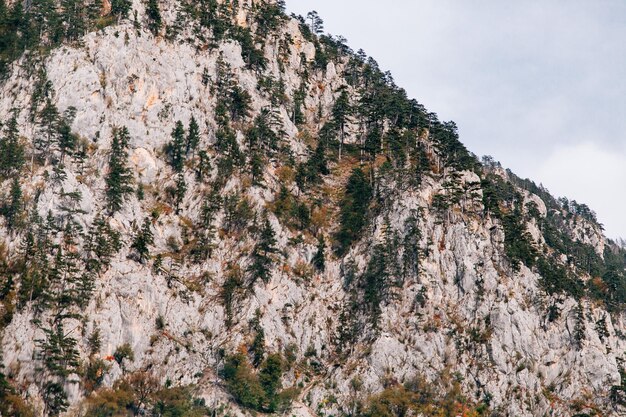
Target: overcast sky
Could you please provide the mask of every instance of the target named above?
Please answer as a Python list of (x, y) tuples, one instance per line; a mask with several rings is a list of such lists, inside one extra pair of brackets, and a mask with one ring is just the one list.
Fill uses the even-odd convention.
[(304, 15), (311, 10), (317, 10), (324, 20), (327, 32), (346, 37), (354, 50), (363, 49), (378, 61), (382, 69), (391, 71), (397, 83), (442, 120), (454, 120), (458, 124), (462, 141), (477, 155), (491, 155), (518, 174), (543, 184), (556, 196), (565, 196), (587, 204), (597, 212), (610, 237), (626, 237), (626, 53), (626, 0), (536, 0), (514, 1), (490, 0), (392, 0), (384, 2), (373, 0), (286, 0), (289, 11)]

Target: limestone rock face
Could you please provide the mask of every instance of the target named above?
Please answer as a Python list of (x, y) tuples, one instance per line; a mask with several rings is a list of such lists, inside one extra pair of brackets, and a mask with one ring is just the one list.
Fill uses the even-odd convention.
[[(443, 374), (454, 375), (466, 397), (476, 402), (486, 401), (500, 415), (517, 416), (574, 415), (573, 402), (614, 415), (625, 412), (611, 400), (611, 387), (620, 385), (620, 370), (626, 348), (624, 315), (589, 298), (544, 291), (541, 273), (531, 265), (511, 266), (503, 222), (484, 206), (483, 173), (438, 166), (437, 152), (427, 148), (434, 174), (425, 175), (419, 187), (403, 186), (376, 173), (376, 208), (370, 211), (366, 230), (345, 255), (337, 256), (328, 249), (323, 273), (310, 266), (317, 251), (318, 237), (288, 225), (274, 210), (283, 185), (296, 196), (302, 192), (277, 158), (268, 161), (262, 174), (263, 185), (254, 185), (247, 169), (232, 172), (218, 192), (224, 198), (236, 191), (247, 199), (257, 219), (265, 212), (275, 235), (277, 252), (268, 283), (259, 282), (235, 300), (230, 312), (224, 306), (224, 283), (238, 266), (245, 272), (258, 237), (254, 232), (226, 232), (227, 213), (221, 208), (211, 220), (218, 229), (211, 256), (196, 263), (182, 255), (192, 242), (190, 225), (200, 222), (205, 198), (218, 171), (217, 83), (221, 66), (228, 66), (235, 84), (250, 95), (250, 115), (233, 126), (239, 146), (248, 158), (248, 127), (264, 109), (272, 108), (281, 123), (282, 141), (294, 165), (308, 160), (323, 122), (331, 120), (335, 102), (344, 88), (355, 104), (364, 93), (349, 83), (350, 60), (342, 58), (307, 73), (303, 102), (303, 122), (294, 123), (292, 96), (303, 87), (303, 68), (315, 61), (317, 44), (304, 35), (297, 20), (287, 19), (263, 48), (268, 67), (261, 72), (248, 68), (239, 41), (224, 40), (206, 45), (193, 39), (192, 28), (184, 28), (176, 40), (167, 39), (165, 31), (157, 37), (127, 20), (85, 36), (79, 44), (59, 47), (46, 56), (42, 67), (52, 88), (50, 97), (60, 114), (74, 107), (71, 129), (85, 144), (89, 156), (82, 161), (66, 159), (63, 178), (54, 180), (52, 161), (31, 165), (19, 181), (30, 209), (45, 217), (63, 218), (67, 212), (69, 193), (77, 192), (81, 198), (70, 201), (75, 219), (85, 232), (77, 242), (84, 249), (85, 236), (98, 214), (104, 214), (109, 225), (120, 234), (123, 243), (107, 268), (95, 278), (93, 292), (79, 318), (68, 320), (82, 361), (89, 358), (88, 336), (98, 328), (102, 342), (96, 356), (107, 359), (125, 342), (132, 346), (134, 361), (111, 362), (101, 384), (109, 387), (129, 372), (148, 369), (161, 381), (194, 386), (210, 406), (225, 405), (233, 415), (245, 415), (219, 380), (224, 354), (251, 344), (251, 321), (257, 316), (264, 331), (265, 351), (279, 352), (295, 346), (296, 362), (317, 363), (318, 370), (305, 380), (296, 368), (283, 375), (283, 386), (301, 385), (289, 414), (297, 416), (338, 415), (350, 408), (355, 380), (362, 382), (358, 397), (378, 393), (391, 378), (400, 384), (418, 376), (434, 382)], [(358, 277), (365, 273), (377, 245), (386, 245), (391, 236), (404, 237), (410, 225), (420, 231), (413, 246), (419, 249), (419, 268), (389, 288), (390, 296), (381, 302), (376, 331), (367, 327), (340, 356), (336, 348), (346, 307), (352, 296), (346, 273), (352, 267)], [(30, 303), (18, 308), (1, 336), (4, 367), (43, 416), (37, 341), (45, 336), (36, 319), (42, 319)], [(177, 213), (171, 198), (178, 177), (168, 162), (168, 147), (177, 120), (187, 127), (193, 116), (200, 128), (200, 146), (210, 155), (210, 181), (200, 181), (189, 163), (182, 174), (188, 186)], [(360, 166), (357, 153), (331, 162), (332, 173), (323, 180), (317, 206), (309, 199), (316, 230), (330, 242), (338, 227), (338, 204), (351, 169)], [(14, 108), (22, 109), (18, 117), (20, 135), (29, 141), (41, 136), (41, 126), (28, 115), (37, 79), (26, 67), (15, 65), (11, 75), (0, 84), (0, 120), (7, 120)], [(128, 161), (138, 193), (128, 195), (120, 211), (110, 216), (106, 209), (106, 183), (113, 130), (124, 125), (130, 134)], [(542, 221), (552, 214), (543, 197), (518, 185), (512, 185), (523, 202), (523, 224), (537, 250), (549, 252)], [(600, 258), (611, 245), (595, 222), (573, 215), (562, 226), (571, 240), (591, 247)], [(150, 218), (154, 238), (149, 262), (137, 262), (131, 243), (145, 218)], [(9, 255), (18, 258), (23, 237), (2, 223), (0, 237)], [(364, 139), (359, 119), (347, 122), (343, 147), (360, 146)], [(66, 383), (71, 415), (78, 415), (85, 392), (79, 383)], [(269, 77), (281, 82), (285, 102), (277, 102), (261, 86)], [(241, 4), (233, 18), (239, 27), (255, 26), (248, 17), (253, 4)], [(164, 19), (169, 27), (176, 23), (177, 1), (161, 2)], [(443, 211), (434, 202), (455, 192), (449, 185), (452, 177), (462, 195)], [(141, 23), (145, 19), (143, 2), (133, 4)], [(505, 171), (493, 173), (507, 183), (516, 184)], [(527, 215), (531, 201), (538, 210), (537, 218)], [(280, 39), (290, 39), (287, 55), (282, 49)], [(103, 15), (110, 11), (110, 2), (103, 1)], [(581, 273), (583, 282), (599, 277)], [(375, 160), (370, 165), (379, 169), (384, 161)], [(548, 317), (551, 307), (559, 313)], [(563, 264), (572, 266), (566, 255)]]

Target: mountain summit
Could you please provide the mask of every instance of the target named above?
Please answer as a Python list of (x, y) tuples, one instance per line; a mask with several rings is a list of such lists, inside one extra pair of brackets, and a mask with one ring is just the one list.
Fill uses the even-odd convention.
[(0, 0), (0, 292), (0, 416), (237, 416), (271, 413), (293, 416), (617, 416), (626, 414), (626, 320), (626, 250), (606, 238), (592, 210), (583, 204), (554, 197), (531, 181), (519, 178), (488, 157), (479, 160), (464, 147), (453, 122), (444, 122), (400, 89), (375, 60), (349, 48), (343, 38), (326, 35), (319, 15), (287, 16), (282, 1), (150, 0)]

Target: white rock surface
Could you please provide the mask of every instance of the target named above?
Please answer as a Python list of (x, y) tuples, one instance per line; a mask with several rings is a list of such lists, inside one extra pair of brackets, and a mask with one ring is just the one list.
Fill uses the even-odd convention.
[[(459, 373), (466, 393), (490, 394), (492, 406), (511, 416), (569, 415), (568, 407), (543, 395), (549, 387), (555, 397), (569, 401), (587, 393), (598, 405), (606, 406), (609, 387), (619, 383), (618, 358), (624, 358), (626, 325), (621, 314), (606, 315), (610, 337), (600, 340), (594, 322), (605, 313), (593, 303), (584, 302), (586, 338), (580, 351), (573, 348), (571, 335), (577, 302), (562, 297), (560, 318), (549, 324), (544, 313), (552, 300), (538, 289), (539, 276), (524, 267), (517, 274), (508, 267), (503, 252), (503, 235), (495, 222), (471, 212), (455, 213), (452, 221), (441, 223), (430, 207), (430, 197), (442, 189), (442, 183), (429, 179), (418, 196), (401, 190), (387, 216), (393, 228), (401, 228), (412, 209), (422, 208), (420, 247), (429, 253), (421, 262), (420, 275), (409, 279), (381, 313), (381, 333), (365, 355), (366, 346), (356, 346), (346, 365), (335, 368), (330, 348), (336, 335), (339, 313), (346, 299), (338, 261), (329, 262), (326, 272), (303, 283), (279, 264), (268, 286), (257, 286), (253, 295), (238, 304), (234, 328), (225, 329), (225, 312), (218, 298), (227, 263), (237, 259), (236, 254), (251, 244), (250, 237), (221, 240), (212, 260), (202, 265), (181, 265), (176, 274), (184, 280), (211, 273), (201, 292), (191, 291), (178, 281), (168, 286), (165, 277), (127, 258), (129, 243), (113, 261), (111, 269), (99, 278), (93, 299), (85, 311), (87, 335), (96, 325), (102, 333), (101, 357), (110, 356), (118, 345), (131, 343), (136, 359), (127, 365), (130, 371), (150, 366), (159, 378), (179, 384), (198, 383), (209, 405), (229, 400), (214, 378), (204, 379), (199, 376), (218, 365), (218, 349), (236, 349), (248, 336), (248, 322), (260, 308), (268, 351), (296, 344), (300, 360), (309, 345), (315, 347), (328, 374), (310, 389), (310, 404), (303, 394), (290, 414), (304, 417), (313, 416), (331, 393), (340, 401), (324, 410), (329, 415), (348, 400), (350, 380), (359, 375), (367, 393), (380, 391), (384, 377), (390, 372), (400, 381), (421, 375), (434, 380), (444, 369)], [(104, 173), (113, 126), (127, 126), (131, 136), (130, 162), (138, 181), (146, 186), (146, 200), (138, 201), (134, 196), (111, 221), (126, 239), (158, 202), (150, 192), (166, 188), (173, 174), (161, 154), (177, 119), (187, 125), (193, 114), (201, 127), (203, 147), (210, 147), (215, 137), (214, 98), (201, 80), (204, 67), (213, 75), (219, 54), (231, 65), (240, 86), (252, 95), (255, 114), (269, 102), (256, 89), (256, 75), (246, 69), (237, 43), (222, 43), (218, 49), (199, 51), (193, 45), (164, 41), (126, 24), (86, 36), (82, 47), (55, 49), (46, 62), (47, 75), (55, 89), (54, 101), (61, 112), (72, 106), (77, 109), (73, 130), (97, 148), (87, 163), (88, 181), (81, 181), (73, 166), (62, 188), (81, 191), (84, 227), (103, 206)], [(1, 339), (5, 367), (15, 370), (18, 379), (36, 399), (34, 341), (39, 335), (28, 310), (17, 314)], [(319, 105), (328, 112), (341, 81), (341, 69), (329, 64), (325, 74), (314, 74), (306, 101), (310, 124)], [(0, 119), (5, 120), (12, 107), (28, 108), (32, 86), (21, 69), (1, 85)], [(289, 95), (300, 86), (298, 67), (301, 52), (309, 61), (315, 57), (314, 45), (304, 40), (293, 20), (285, 28), (295, 41), (284, 79)], [(295, 235), (270, 218), (287, 264), (309, 263), (315, 248), (315, 241), (295, 247), (287, 243)], [(154, 253), (168, 253), (167, 238), (181, 234), (181, 222), (174, 213), (165, 213), (154, 226)], [(601, 255), (606, 241), (600, 232), (581, 220), (572, 230), (575, 237), (594, 246)], [(280, 185), (268, 171), (269, 190), (252, 189), (248, 195), (259, 208), (266, 206)], [(60, 201), (55, 189), (45, 188), (38, 205), (40, 215), (59, 210)], [(199, 197), (188, 191), (183, 216), (196, 219), (199, 208)], [(364, 242), (351, 251), (356, 263), (363, 271), (371, 242)], [(293, 149), (304, 150), (296, 127), (285, 117), (285, 128)], [(24, 110), (19, 117), (22, 136), (35, 137), (37, 131)], [(44, 171), (35, 172), (24, 192), (32, 194)], [(542, 216), (548, 211), (540, 198), (526, 192), (525, 199), (536, 203)], [(104, 381), (110, 386), (123, 372), (115, 364)], [(414, 302), (420, 290), (427, 296), (423, 308)], [(463, 174), (465, 184), (480, 181), (474, 173)], [(165, 332), (154, 328), (158, 316), (165, 318)], [(531, 224), (528, 230), (539, 241), (540, 230)], [(82, 354), (86, 357), (86, 339), (80, 338)], [(472, 341), (472, 329), (484, 337)], [(75, 403), (82, 395), (76, 389), (72, 398)], [(166, 257), (164, 268), (175, 268)], [(235, 177), (229, 187), (242, 185)], [(276, 54), (270, 43), (266, 55)], [(278, 77), (277, 65), (270, 66)], [(372, 223), (382, 225), (383, 217)], [(6, 234), (4, 240), (14, 245)]]

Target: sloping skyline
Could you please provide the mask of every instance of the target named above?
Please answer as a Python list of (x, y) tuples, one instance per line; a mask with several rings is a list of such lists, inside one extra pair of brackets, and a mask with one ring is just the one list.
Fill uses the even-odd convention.
[(377, 60), (383, 70), (390, 70), (397, 84), (443, 120), (454, 120), (458, 125), (462, 141), (477, 155), (491, 155), (519, 175), (544, 185), (556, 196), (565, 196), (591, 206), (611, 238), (626, 237), (626, 216), (622, 214), (626, 199), (626, 49), (626, 3), (618, 0), (565, 0), (517, 2), (501, 2), (494, 0), (467, 2), (447, 0), (397, 0), (384, 4), (371, 0), (314, 1), (287, 0), (288, 11), (303, 15), (315, 9), (324, 20), (326, 32), (346, 37), (354, 50), (362, 49)]

